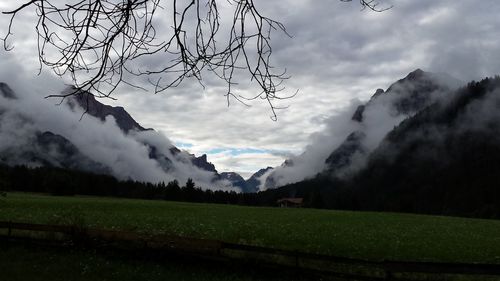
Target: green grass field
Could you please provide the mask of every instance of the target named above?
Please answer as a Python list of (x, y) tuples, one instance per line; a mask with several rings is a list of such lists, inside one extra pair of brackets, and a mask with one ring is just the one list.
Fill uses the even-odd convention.
[(69, 224), (81, 220), (89, 227), (124, 230), (130, 230), (155, 234), (172, 234), (198, 238), (217, 239), (230, 242), (364, 259), (381, 260), (460, 262), (500, 263), (500, 221), (388, 213), (353, 212), (306, 209), (288, 209), (188, 203), (84, 197), (56, 197), (28, 194), (10, 193), (6, 198), (0, 199), (0, 220), (7, 221), (56, 224)]
[(77, 249), (59, 248), (11, 243), (4, 245), (0, 241), (0, 280), (11, 281), (44, 281), (48, 280), (55, 281), (84, 281), (95, 280), (118, 281), (135, 281), (139, 280), (156, 281), (174, 280), (179, 281), (277, 281), (281, 280), (300, 281), (310, 280), (303, 276), (298, 276), (265, 270), (259, 272), (246, 270), (238, 267), (229, 267), (214, 263), (203, 263), (183, 260), (179, 261), (170, 259), (154, 260), (128, 257), (116, 254), (110, 255), (89, 250)]

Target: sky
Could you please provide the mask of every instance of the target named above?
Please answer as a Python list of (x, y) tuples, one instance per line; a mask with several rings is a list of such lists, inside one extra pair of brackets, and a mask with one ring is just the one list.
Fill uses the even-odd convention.
[[(286, 91), (293, 93), (298, 90), (298, 96), (278, 103), (289, 108), (277, 112), (278, 121), (271, 120), (271, 111), (265, 102), (250, 102), (250, 108), (233, 100), (227, 107), (225, 85), (214, 76), (204, 75), (204, 89), (196, 80), (187, 80), (180, 86), (159, 94), (153, 94), (129, 87), (122, 87), (112, 96), (117, 100), (102, 100), (102, 102), (123, 107), (143, 126), (156, 129), (179, 147), (197, 155), (208, 154), (208, 160), (215, 164), (219, 172), (234, 171), (246, 177), (262, 168), (279, 165), (291, 155), (300, 154), (319, 132), (331, 127), (329, 119), (370, 98), (377, 88), (387, 89), (392, 83), (418, 68), (433, 72), (445, 72), (463, 81), (500, 74), (500, 60), (498, 56), (500, 44), (500, 2), (496, 0), (391, 0), (380, 0), (380, 7), (393, 7), (381, 13), (361, 9), (357, 0), (347, 3), (328, 0), (295, 1), (291, 0), (255, 0), (255, 5), (263, 14), (284, 24), (292, 38), (278, 32), (272, 33), (273, 66), (286, 70), (291, 79), (285, 80)], [(33, 30), (36, 23), (33, 14), (24, 13), (14, 22), (14, 34), (9, 43), (16, 47), (6, 54), (33, 75), (37, 75), (36, 37)], [(243, 80), (240, 92), (249, 95), (258, 93), (259, 89)], [(19, 4), (18, 0), (9, 0), (0, 2), (0, 10), (4, 11)], [(0, 15), (1, 33), (5, 34), (8, 17)]]

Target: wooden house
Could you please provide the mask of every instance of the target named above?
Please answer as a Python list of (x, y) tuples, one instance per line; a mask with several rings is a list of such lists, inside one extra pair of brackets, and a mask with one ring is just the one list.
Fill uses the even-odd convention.
[(282, 198), (278, 200), (277, 203), (279, 207), (295, 207), (295, 208), (304, 206), (303, 205), (303, 198)]

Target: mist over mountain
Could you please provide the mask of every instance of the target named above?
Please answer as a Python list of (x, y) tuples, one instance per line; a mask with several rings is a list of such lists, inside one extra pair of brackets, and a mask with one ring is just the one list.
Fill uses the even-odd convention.
[(326, 128), (321, 132), (311, 137), (311, 144), (307, 146), (301, 155), (288, 159), (283, 165), (266, 174), (262, 179), (261, 190), (273, 188), (311, 178), (322, 172), (339, 175), (347, 173), (353, 173), (365, 164), (367, 156), (375, 149), (386, 134), (403, 120), (413, 115), (420, 110), (446, 96), (453, 90), (463, 83), (447, 75), (427, 72), (417, 69), (393, 84), (386, 91), (379, 88), (366, 104), (353, 104), (340, 114), (333, 116), (326, 121)]
[(274, 169), (271, 167), (267, 167), (262, 169), (261, 169), (253, 174), (246, 180), (238, 174), (233, 172), (223, 173), (220, 174), (220, 178), (229, 181), (233, 186), (238, 187), (245, 193), (254, 193), (259, 191), (259, 187), (261, 184), (261, 177), (270, 171)]
[[(284, 196), (304, 197), (307, 205), (313, 207), (341, 209), (407, 212), (496, 218), (500, 217), (500, 189), (498, 188), (500, 164), (500, 77), (484, 79), (480, 82), (472, 82), (425, 107), (414, 115), (408, 117), (388, 133), (374, 150), (366, 157), (365, 164), (352, 173), (340, 175), (331, 170), (327, 170), (310, 179), (267, 192), (266, 197), (270, 202)], [(351, 137), (344, 147), (356, 147), (356, 138)]]
[[(201, 187), (208, 188), (239, 191), (238, 187), (233, 186), (230, 181), (220, 176), (212, 163), (208, 162), (206, 154), (199, 157), (180, 150), (161, 134), (151, 129), (146, 129), (139, 124), (121, 107), (113, 107), (102, 103), (89, 93), (81, 91), (67, 98), (58, 107), (40, 95), (24, 91), (18, 92), (5, 83), (0, 83), (0, 164), (5, 164), (10, 166), (21, 165), (32, 167), (44, 166), (65, 168), (86, 171), (99, 174), (110, 174), (121, 180), (128, 179), (151, 182), (167, 182), (175, 179), (182, 183), (191, 178)], [(75, 91), (73, 87), (62, 92)]]
[(388, 134), (379, 147), (372, 153), (366, 166), (350, 180), (345, 189), (349, 189), (356, 194), (353, 199), (365, 209), (376, 209), (431, 213), (470, 215), (485, 217), (496, 217), (500, 215), (500, 189), (498, 188), (500, 163), (500, 77), (485, 79), (480, 82), (471, 82), (464, 88), (458, 91), (448, 100), (438, 102), (424, 109), (413, 117), (406, 120)]

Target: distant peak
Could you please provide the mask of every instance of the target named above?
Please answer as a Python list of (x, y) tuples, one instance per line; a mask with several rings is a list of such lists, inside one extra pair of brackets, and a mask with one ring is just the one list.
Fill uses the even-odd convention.
[(11, 99), (16, 99), (16, 96), (14, 92), (9, 86), (8, 84), (1, 82), (0, 83), (0, 95), (2, 95), (6, 98)]
[(258, 178), (260, 177), (270, 170), (273, 170), (274, 168), (269, 166), (268, 167), (261, 169), (252, 175), (250, 178)]
[(382, 89), (380, 88), (378, 89), (377, 89), (375, 93), (372, 95), (371, 99), (375, 99), (376, 98), (382, 94), (386, 92)]
[(202, 156), (197, 157), (193, 155), (191, 159), (192, 164), (203, 170), (210, 171), (216, 173), (218, 173), (215, 167), (212, 163), (208, 162), (206, 154), (200, 155)]
[(240, 181), (244, 182), (244, 178), (239, 174), (235, 172), (224, 172), (220, 173), (220, 179), (225, 179), (230, 181), (234, 183)]
[(409, 73), (406, 78), (410, 80), (413, 80), (421, 78), (425, 73), (424, 71), (419, 68)]
[[(124, 108), (120, 106), (112, 106), (104, 104), (97, 100), (95, 95), (87, 91), (79, 89), (73, 86), (65, 90), (65, 94), (70, 94), (69, 104), (72, 109), (76, 105), (87, 111), (85, 113), (105, 121), (107, 116), (113, 116), (118, 126), (123, 132), (128, 133), (130, 130), (145, 131), (146, 129), (136, 122)], [(99, 95), (97, 98), (101, 98)]]

